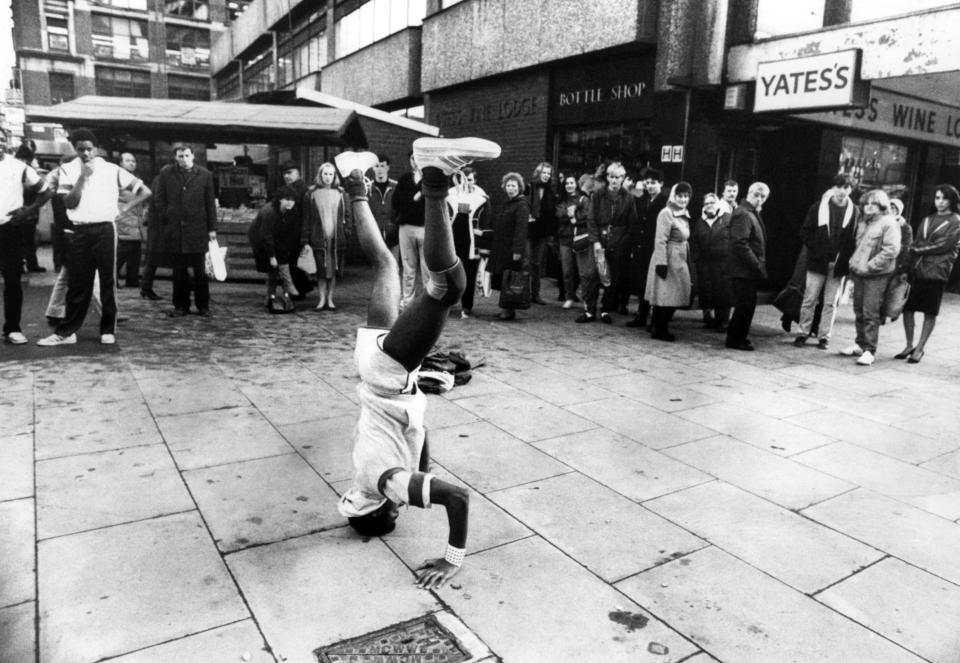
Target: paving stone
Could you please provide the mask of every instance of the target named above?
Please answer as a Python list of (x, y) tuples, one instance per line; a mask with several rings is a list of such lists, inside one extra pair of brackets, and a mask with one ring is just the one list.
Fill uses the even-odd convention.
[(926, 461), (956, 448), (956, 442), (944, 439), (933, 439), (830, 408), (823, 408), (818, 410), (790, 417), (785, 420), (813, 431), (840, 439), (846, 442), (914, 464)]
[(583, 381), (575, 374), (541, 366), (530, 362), (530, 367), (522, 371), (498, 373), (497, 377), (506, 384), (548, 402), (561, 407), (577, 403), (585, 403), (608, 398), (614, 394), (607, 390)]
[(247, 618), (248, 613), (199, 516), (195, 512), (175, 515), (41, 541), (38, 548), (40, 569), (39, 587), (41, 660), (53, 663), (85, 663), (123, 654)]
[(950, 477), (843, 442), (839, 442), (828, 446), (798, 455), (796, 461), (869, 489), (892, 497), (950, 520), (960, 519), (960, 480)]
[(487, 394), (498, 393), (510, 389), (505, 383), (497, 379), (491, 375), (487, 366), (483, 366), (471, 370), (472, 376), (470, 381), (463, 385), (456, 386), (451, 390), (441, 395), (446, 399), (453, 401)]
[[(441, 591), (443, 599), (464, 622), (505, 661), (548, 661), (552, 663), (594, 661), (608, 663), (681, 661), (698, 650), (661, 622), (552, 546), (537, 537), (532, 537), (471, 556), (453, 585)], [(654, 644), (662, 647), (666, 654), (650, 653)]]
[(33, 398), (31, 393), (20, 391), (0, 396), (0, 436), (7, 437), (33, 433), (34, 415)]
[(76, 406), (90, 407), (120, 401), (136, 400), (141, 398), (139, 387), (132, 374), (121, 363), (116, 365), (94, 363), (83, 366), (75, 365), (76, 374), (64, 374), (59, 372), (39, 376), (36, 382), (36, 394), (37, 406), (43, 408), (51, 407)]
[[(425, 418), (426, 427), (431, 430), (474, 422), (479, 420), (477, 415), (457, 404), (457, 401), (445, 399), (440, 395), (427, 394), (428, 402)], [(356, 414), (353, 419), (356, 420)]]
[(949, 453), (939, 456), (921, 464), (920, 467), (943, 474), (960, 479), (960, 450), (954, 450)]
[(882, 558), (883, 553), (733, 486), (719, 481), (683, 490), (645, 503), (649, 509), (751, 565), (805, 593), (815, 592)]
[(569, 375), (576, 376), (581, 380), (588, 380), (592, 378), (605, 377), (616, 375), (622, 375), (628, 373), (627, 369), (618, 366), (615, 361), (605, 361), (596, 357), (563, 350), (550, 350), (530, 354), (528, 358), (532, 361), (551, 368), (560, 368)]
[(773, 661), (802, 661), (806, 663), (848, 663), (852, 661), (868, 661), (874, 663), (922, 661), (896, 645), (715, 547), (710, 547), (620, 582), (616, 586), (633, 600), (656, 614), (671, 616), (670, 624), (721, 661), (744, 663), (769, 663)]
[(411, 571), (378, 539), (363, 540), (347, 527), (253, 548), (228, 555), (226, 560), (272, 649), (284, 656), (289, 663), (317, 663), (312, 651), (322, 646), (363, 634), (435, 611), (441, 607), (430, 592), (416, 588)]
[(342, 525), (344, 520), (337, 511), (337, 496), (301, 457), (295, 454), (278, 456), (187, 471), (183, 474), (219, 548), (227, 551), (301, 535), (329, 527)]
[(289, 453), (293, 450), (277, 430), (262, 414), (252, 407), (239, 407), (181, 415), (158, 417), (157, 423), (169, 448), (181, 470), (205, 467)]
[(913, 565), (960, 585), (960, 558), (955, 552), (960, 549), (960, 525), (904, 503), (863, 489), (859, 489), (804, 510), (803, 514), (812, 519)]
[(599, 429), (540, 442), (535, 446), (580, 472), (632, 500), (640, 502), (701, 483), (712, 481), (713, 477), (677, 461), (665, 455), (605, 429)]
[(595, 402), (569, 406), (567, 409), (609, 430), (654, 449), (660, 449), (713, 435), (715, 431), (680, 418), (675, 414), (665, 412), (626, 397), (614, 397)]
[(354, 477), (354, 468), (352, 458), (353, 440), (357, 417), (353, 414), (327, 419), (280, 426), (278, 428), (283, 436), (314, 469), (320, 475), (330, 483)]
[(19, 499), (0, 503), (0, 607), (10, 606), (35, 599), (35, 532), (34, 499)]
[(482, 493), (569, 472), (571, 468), (557, 461), (536, 448), (521, 441), (487, 422), (484, 421), (432, 431), (429, 436), (431, 454), (440, 464), (467, 484)]
[(592, 428), (594, 424), (543, 400), (521, 392), (507, 392), (457, 400), (459, 405), (523, 441), (532, 442)]
[(38, 408), (36, 427), (36, 452), (38, 460), (138, 446), (160, 444), (163, 440), (151, 413), (141, 398), (93, 404), (77, 404)]
[(246, 384), (238, 388), (264, 416), (274, 424), (281, 425), (356, 413), (356, 406), (323, 381), (314, 380), (303, 382), (290, 380), (260, 385)]
[(683, 418), (760, 448), (772, 451), (783, 456), (789, 456), (834, 442), (835, 438), (811, 432), (806, 428), (724, 403), (687, 410), (678, 415)]
[(36, 464), (38, 538), (42, 539), (194, 509), (194, 505), (164, 445), (151, 445), (139, 447), (71, 456), (42, 461)]
[(634, 354), (624, 356), (617, 360), (617, 366), (630, 370), (632, 374), (663, 381), (673, 385), (687, 385), (719, 378), (718, 374), (708, 370), (703, 370), (699, 365), (695, 367), (682, 364), (650, 354)]
[(35, 624), (36, 603), (31, 601), (13, 606), (0, 608), (0, 661), (7, 663), (24, 663), (36, 661)]
[(138, 380), (147, 403), (154, 415), (158, 416), (191, 413), (230, 407), (248, 406), (249, 402), (231, 383), (229, 379), (222, 375), (203, 373), (192, 375), (187, 380), (185, 374), (177, 373), (171, 376)]
[[(700, 365), (703, 370), (714, 373), (738, 384), (745, 385), (768, 392), (804, 385), (807, 381), (796, 378), (791, 378), (778, 369), (782, 364), (769, 367), (751, 366), (740, 361), (724, 357), (719, 357), (714, 355), (704, 360)], [(715, 379), (707, 382), (717, 382)]]
[(267, 650), (264, 640), (255, 623), (249, 618), (236, 623), (202, 632), (111, 659), (111, 663), (211, 663), (216, 661), (246, 663), (274, 663), (275, 659)]
[(960, 586), (944, 580), (894, 558), (887, 558), (818, 594), (817, 599), (859, 623), (926, 659), (939, 663), (954, 662), (960, 649), (960, 631), (956, 628), (960, 620)]
[(34, 440), (32, 435), (25, 434), (6, 437), (0, 437), (0, 495), (0, 501), (34, 496)]
[(853, 489), (855, 485), (780, 456), (776, 454), (726, 436), (715, 436), (664, 449), (665, 454), (731, 484), (792, 510), (801, 509), (823, 500)]
[(818, 384), (822, 384), (852, 393), (863, 395), (872, 395), (899, 390), (899, 386), (895, 383), (888, 383), (875, 379), (865, 380), (858, 374), (860, 370), (851, 359), (847, 358), (839, 361), (847, 362), (847, 367), (854, 366), (853, 373), (817, 366), (801, 364), (785, 367), (779, 371), (793, 378)]
[(608, 582), (613, 582), (707, 545), (704, 541), (613, 491), (579, 474), (569, 474), (490, 493), (489, 498), (574, 559)]
[[(408, 506), (401, 509), (396, 529), (382, 540), (412, 569), (416, 569), (427, 559), (443, 556), (449, 532), (449, 525), (445, 509), (442, 505), (435, 505), (428, 510)], [(531, 531), (513, 515), (503, 508), (472, 489), (439, 465), (433, 464), (430, 470), (436, 477), (452, 484), (467, 488), (470, 493), (468, 555), (532, 535)], [(347, 489), (352, 482), (347, 482)]]
[(716, 402), (714, 398), (689, 388), (670, 384), (662, 380), (633, 373), (590, 380), (590, 383), (618, 394), (651, 406), (665, 412), (677, 412)]
[(927, 414), (932, 408), (927, 402), (915, 403), (916, 398), (907, 394), (903, 389), (876, 394), (866, 395), (818, 383), (810, 383), (800, 387), (783, 389), (777, 392), (777, 396), (787, 396), (807, 400), (823, 406), (848, 412), (854, 415), (891, 425), (896, 425), (920, 414)]
[(818, 405), (807, 400), (777, 393), (775, 398), (771, 398), (771, 388), (752, 386), (738, 380), (723, 379), (688, 385), (690, 389), (703, 393), (718, 402), (724, 402), (739, 409), (757, 413), (778, 419), (818, 409)]

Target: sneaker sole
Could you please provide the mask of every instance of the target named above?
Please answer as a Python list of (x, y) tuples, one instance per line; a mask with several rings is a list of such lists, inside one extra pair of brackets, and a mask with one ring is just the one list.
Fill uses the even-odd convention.
[(78, 342), (75, 340), (65, 340), (63, 341), (55, 342), (51, 343), (37, 342), (38, 346), (48, 347), (52, 347), (64, 345), (73, 345)]
[(501, 147), (496, 142), (478, 138), (457, 138), (453, 139), (424, 137), (418, 139), (413, 142), (414, 155), (420, 154), (427, 157), (436, 156), (444, 156), (452, 152), (459, 157), (473, 160), (498, 158), (501, 154)]

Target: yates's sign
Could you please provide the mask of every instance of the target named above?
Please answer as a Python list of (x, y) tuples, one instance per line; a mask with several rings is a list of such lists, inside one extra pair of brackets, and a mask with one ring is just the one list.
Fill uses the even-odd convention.
[(772, 62), (760, 63), (758, 67), (754, 106), (754, 112), (815, 110), (863, 107), (869, 102), (870, 83), (860, 79), (861, 52), (859, 48), (845, 51)]

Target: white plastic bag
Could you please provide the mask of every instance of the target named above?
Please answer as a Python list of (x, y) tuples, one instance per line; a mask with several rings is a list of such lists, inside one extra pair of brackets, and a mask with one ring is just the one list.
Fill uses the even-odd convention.
[(205, 265), (207, 274), (209, 277), (221, 282), (225, 281), (227, 277), (226, 258), (228, 247), (220, 247), (216, 239), (208, 241), (208, 251), (205, 257)]
[(317, 273), (317, 267), (314, 253), (311, 246), (308, 244), (302, 248), (297, 260), (296, 267), (308, 275), (313, 275)]
[(480, 258), (478, 267), (477, 276), (475, 284), (475, 293), (483, 297), (490, 297), (492, 290), (490, 274), (486, 269), (488, 260), (486, 256)]

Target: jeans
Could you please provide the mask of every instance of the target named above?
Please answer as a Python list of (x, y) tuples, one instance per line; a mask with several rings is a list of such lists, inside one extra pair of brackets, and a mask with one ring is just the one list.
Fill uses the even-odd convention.
[(822, 290), (823, 296), (823, 307), (818, 332), (819, 339), (829, 340), (835, 319), (836, 303), (843, 277), (834, 277), (834, 271), (835, 263), (829, 263), (826, 275), (807, 270), (803, 301), (800, 314), (799, 329), (801, 335), (809, 335), (811, 331), (817, 304)]
[(526, 239), (526, 251), (529, 261), (529, 267), (531, 278), (531, 297), (535, 299), (540, 296), (540, 281), (546, 261), (546, 250), (549, 239), (545, 238)]
[(596, 264), (592, 247), (576, 253), (577, 268), (580, 276), (583, 300), (585, 311), (591, 314), (595, 314), (596, 310), (599, 288), (599, 279), (596, 269)]
[(880, 311), (889, 275), (867, 277), (853, 276), (854, 290), (853, 305), (855, 317), (856, 343), (862, 350), (876, 353), (881, 316)]
[(577, 257), (571, 246), (565, 245), (560, 245), (559, 250), (562, 273), (563, 287), (566, 301), (575, 299), (577, 267)]
[(428, 279), (427, 270), (424, 255), (424, 227), (405, 224), (399, 226), (399, 244), (402, 268), (401, 297), (400, 308), (402, 310), (424, 291), (424, 286)]

